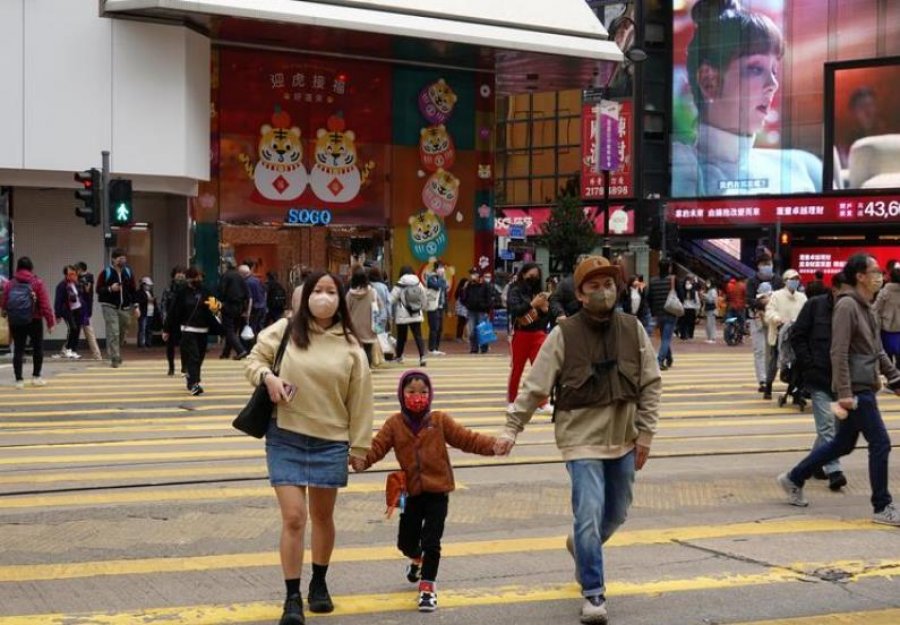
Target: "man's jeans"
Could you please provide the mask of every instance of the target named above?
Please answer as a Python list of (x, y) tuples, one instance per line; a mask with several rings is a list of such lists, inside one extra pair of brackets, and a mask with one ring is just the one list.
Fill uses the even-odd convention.
[(891, 448), (891, 441), (877, 406), (874, 393), (868, 391), (857, 394), (858, 408), (849, 412), (847, 419), (838, 422), (837, 433), (832, 441), (814, 450), (803, 460), (791, 470), (788, 477), (796, 485), (802, 487), (812, 475), (815, 469), (854, 451), (860, 432), (868, 442), (870, 486), (872, 491), (871, 500), (875, 513), (881, 512), (886, 506), (892, 503), (892, 498), (888, 490), (888, 461)]
[(766, 358), (768, 345), (767, 344), (767, 327), (757, 319), (752, 319), (750, 323), (750, 330), (753, 349), (754, 365), (756, 377), (758, 384), (765, 384), (767, 377), (767, 362)]
[(576, 568), (576, 576), (582, 588), (582, 594), (586, 597), (605, 594), (605, 587), (602, 546), (624, 522), (633, 497), (633, 485), (635, 474), (635, 460), (633, 451), (618, 459), (608, 460), (593, 459), (568, 461), (566, 465), (571, 481), (572, 504), (574, 516), (574, 537)]
[(429, 351), (438, 351), (440, 346), (443, 323), (443, 319), (445, 311), (440, 308), (436, 310), (427, 312), (429, 331), (429, 336), (428, 341), (429, 347)]
[[(835, 423), (836, 419), (833, 414), (830, 406), (832, 399), (830, 393), (817, 389), (811, 389), (812, 408), (817, 434), (813, 449), (815, 450), (830, 442), (834, 439), (836, 427)], [(842, 470), (838, 459), (825, 464), (822, 468), (825, 474), (830, 475)]]
[(667, 313), (662, 313), (657, 320), (657, 325), (660, 329), (661, 339), (660, 348), (658, 354), (658, 361), (660, 365), (665, 364), (671, 365), (673, 361), (671, 346), (672, 338), (676, 323), (676, 317)]
[(110, 305), (102, 305), (101, 310), (103, 315), (106, 328), (106, 344), (108, 356), (111, 362), (122, 362), (120, 348), (124, 343), (126, 334), (129, 328), (133, 318), (133, 309), (122, 310)]

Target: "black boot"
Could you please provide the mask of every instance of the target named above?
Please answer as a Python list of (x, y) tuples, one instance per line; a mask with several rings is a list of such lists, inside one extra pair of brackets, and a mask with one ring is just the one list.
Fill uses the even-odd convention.
[(317, 613), (331, 613), (334, 609), (334, 605), (331, 598), (325, 580), (312, 579), (309, 586), (307, 599), (310, 612)]
[(288, 596), (285, 602), (282, 616), (278, 625), (305, 625), (305, 619), (303, 611), (303, 603), (300, 593)]

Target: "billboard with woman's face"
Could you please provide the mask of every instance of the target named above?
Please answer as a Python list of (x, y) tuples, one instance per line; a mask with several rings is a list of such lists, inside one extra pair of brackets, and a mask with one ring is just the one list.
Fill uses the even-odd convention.
[[(826, 114), (825, 63), (900, 55), (900, 2), (883, 3), (878, 0), (673, 0), (674, 29), (673, 62), (674, 68), (671, 197), (682, 198), (820, 193), (824, 190), (858, 188), (894, 189), (900, 186), (894, 173), (899, 169), (872, 165), (876, 160), (882, 164), (894, 158), (884, 152), (900, 147), (900, 117), (892, 88), (899, 76), (897, 69), (870, 70), (835, 74), (834, 115)], [(868, 151), (859, 150), (855, 174), (850, 163), (852, 143), (862, 140)], [(834, 144), (825, 145), (825, 132), (834, 123)], [(829, 179), (825, 183), (823, 162), (827, 162)]]

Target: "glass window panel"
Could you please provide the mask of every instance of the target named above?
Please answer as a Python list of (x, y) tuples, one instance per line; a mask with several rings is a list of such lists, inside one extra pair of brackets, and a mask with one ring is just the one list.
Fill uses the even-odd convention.
[(580, 139), (581, 121), (580, 117), (560, 118), (557, 123), (559, 140), (559, 145), (580, 145)]
[(550, 147), (555, 146), (555, 128), (556, 124), (555, 120), (546, 120), (544, 121), (534, 121), (532, 125), (533, 129), (533, 143), (534, 147)]
[(548, 93), (537, 93), (533, 94), (533, 112), (535, 117), (543, 117), (552, 116), (555, 114), (556, 106), (556, 96), (555, 92), (550, 92)]
[(561, 177), (567, 177), (573, 175), (581, 170), (581, 152), (580, 148), (560, 148), (558, 155), (558, 172)]
[(555, 159), (556, 153), (554, 149), (546, 149), (542, 150), (536, 150), (532, 152), (532, 175), (537, 176), (550, 176), (555, 175), (556, 171), (555, 166)]
[(528, 148), (530, 144), (528, 134), (529, 128), (529, 124), (524, 122), (506, 124), (506, 150), (524, 150)]
[(579, 90), (569, 90), (559, 92), (559, 114), (564, 115), (568, 114), (572, 115), (576, 115), (580, 114), (582, 101), (582, 92)]
[(555, 176), (550, 178), (534, 178), (531, 185), (532, 193), (532, 204), (545, 204), (552, 203), (557, 194), (557, 185)]
[(506, 186), (507, 194), (507, 200), (509, 204), (527, 204), (529, 200), (528, 196), (529, 186), (527, 179), (518, 179), (516, 180), (507, 180)]

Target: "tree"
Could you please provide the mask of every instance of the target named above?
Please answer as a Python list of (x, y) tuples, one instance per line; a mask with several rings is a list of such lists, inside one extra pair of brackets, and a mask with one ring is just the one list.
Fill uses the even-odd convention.
[(541, 225), (543, 244), (547, 246), (551, 255), (551, 272), (558, 271), (565, 274), (572, 274), (578, 255), (589, 253), (599, 244), (600, 237), (595, 231), (593, 222), (585, 213), (584, 208), (577, 197), (571, 194), (561, 194), (552, 208), (550, 218)]

